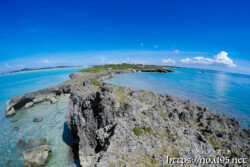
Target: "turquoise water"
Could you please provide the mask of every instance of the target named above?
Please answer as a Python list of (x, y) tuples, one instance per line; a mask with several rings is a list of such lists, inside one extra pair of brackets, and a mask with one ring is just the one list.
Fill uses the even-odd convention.
[(163, 94), (169, 94), (185, 99), (193, 100), (194, 101), (205, 106), (214, 112), (227, 115), (228, 117), (232, 117), (236, 118), (239, 122), (241, 126), (249, 128), (250, 126), (250, 76), (248, 75), (228, 73), (209, 70), (202, 70), (205, 72), (201, 74), (201, 70), (196, 69), (179, 68), (181, 69), (175, 69), (176, 73), (169, 73), (165, 74), (161, 73), (136, 73), (118, 74), (113, 78), (107, 81), (107, 82), (119, 85), (126, 86), (137, 89), (142, 89), (152, 91)]
[[(12, 167), (22, 166), (23, 160), (21, 153), (27, 148), (21, 148), (17, 146), (17, 142), (21, 137), (26, 143), (29, 139), (42, 137), (46, 137), (47, 141), (52, 147), (52, 156), (47, 166), (50, 167), (60, 166), (61, 167), (68, 166), (73, 164), (73, 160), (70, 155), (69, 146), (70, 134), (64, 123), (65, 121), (65, 115), (69, 99), (69, 95), (64, 95), (58, 98), (58, 102), (55, 104), (51, 104), (48, 102), (40, 103), (29, 109), (21, 109), (13, 118), (5, 118), (4, 111), (6, 107), (6, 101), (13, 96), (37, 90), (60, 83), (69, 79), (69, 74), (84, 68), (68, 68), (66, 69), (58, 69), (28, 72), (5, 75), (0, 76), (0, 123), (1, 127), (0, 132), (0, 167), (9, 166), (14, 166)], [(44, 119), (40, 122), (33, 122), (34, 117), (41, 117)], [(17, 121), (12, 124), (11, 119), (17, 119)], [(20, 127), (17, 131), (13, 130), (14, 127)], [(6, 162), (9, 160), (11, 160), (7, 166)]]

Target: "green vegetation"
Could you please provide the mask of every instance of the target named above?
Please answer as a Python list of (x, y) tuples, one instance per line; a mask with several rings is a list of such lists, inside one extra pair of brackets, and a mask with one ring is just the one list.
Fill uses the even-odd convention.
[(122, 156), (122, 160), (129, 162), (132, 161), (126, 156), (128, 155), (123, 154)]
[(149, 133), (147, 134), (151, 134), (152, 130), (151, 127), (149, 127), (145, 129), (144, 132), (145, 134)]
[(111, 167), (115, 167), (115, 164), (114, 163), (110, 163), (109, 166)]
[(143, 132), (143, 130), (138, 127), (134, 127), (133, 130), (133, 131), (136, 136), (140, 136)]
[(174, 150), (171, 152), (170, 153), (169, 157), (172, 158), (179, 158), (180, 157), (179, 153), (175, 150)]
[(153, 136), (155, 137), (160, 136), (158, 137), (162, 138), (166, 137), (166, 130), (164, 127), (163, 129), (157, 132), (152, 133)]
[(168, 113), (166, 112), (161, 112), (160, 115), (163, 119), (164, 118), (168, 117)]
[(163, 66), (149, 65), (141, 65), (125, 64), (107, 64), (105, 65), (95, 66), (85, 69), (84, 69), (79, 72), (81, 72), (98, 73), (103, 71), (111, 69), (113, 70), (117, 70), (134, 69), (148, 69), (163, 68)]
[(97, 80), (93, 79), (89, 79), (90, 83), (97, 86), (101, 86), (101, 82)]
[(166, 136), (168, 137), (167, 138), (171, 141), (175, 140), (174, 139), (175, 134), (174, 136), (174, 134), (170, 134)]
[(232, 153), (236, 154), (237, 156), (241, 156), (240, 155), (242, 151), (238, 148), (236, 146), (232, 146), (231, 149)]
[(207, 139), (214, 149), (217, 150), (219, 147), (220, 149), (220, 145), (219, 141), (216, 140), (214, 136), (210, 136), (212, 137), (208, 137)]
[(118, 166), (121, 167), (123, 166), (123, 161), (118, 161)]
[(125, 104), (126, 100), (126, 96), (122, 95), (121, 96), (119, 101), (121, 104)]
[(158, 132), (154, 132), (156, 133), (153, 133), (153, 136), (157, 137), (155, 136), (161, 136), (159, 137), (163, 136)]

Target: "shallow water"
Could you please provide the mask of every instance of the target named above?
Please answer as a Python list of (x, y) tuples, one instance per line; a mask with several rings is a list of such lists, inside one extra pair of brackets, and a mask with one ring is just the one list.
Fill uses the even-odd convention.
[[(64, 123), (67, 106), (69, 99), (69, 95), (64, 96), (60, 97), (58, 102), (54, 104), (50, 104), (50, 102), (45, 102), (38, 104), (31, 108), (27, 109), (20, 109), (17, 113), (12, 119), (17, 119), (17, 122), (11, 123), (15, 127), (21, 128), (17, 131), (10, 129), (11, 133), (9, 131), (5, 131), (1, 133), (1, 158), (4, 158), (3, 162), (6, 162), (11, 159), (10, 166), (22, 166), (23, 162), (23, 159), (20, 153), (28, 148), (17, 147), (17, 143), (19, 139), (23, 139), (27, 143), (29, 139), (44, 137), (47, 139), (47, 143), (52, 146), (52, 156), (47, 166), (50, 167), (60, 166), (64, 166), (73, 164), (73, 159), (70, 159), (70, 145), (67, 145), (67, 143), (70, 139), (65, 133), (69, 132), (65, 127)], [(33, 119), (37, 117), (41, 117), (44, 119), (40, 122), (33, 122)], [(11, 127), (11, 125), (3, 125), (8, 127)]]
[(236, 118), (239, 122), (241, 126), (249, 128), (250, 126), (250, 76), (248, 75), (227, 73), (209, 70), (202, 70), (205, 72), (201, 74), (201, 70), (195, 69), (179, 68), (181, 69), (173, 69), (177, 72), (173, 73), (132, 73), (118, 74), (113, 78), (109, 79), (107, 82), (119, 85), (130, 87), (136, 89), (142, 89), (152, 91), (163, 94), (169, 94), (185, 99), (192, 100), (210, 109), (211, 111), (227, 115), (228, 117), (232, 117)]
[[(48, 144), (52, 146), (52, 156), (49, 162), (46, 166), (51, 167), (59, 166), (64, 167), (73, 164), (73, 159), (70, 158), (70, 147), (71, 135), (65, 123), (65, 116), (69, 99), (69, 95), (63, 95), (58, 98), (58, 102), (54, 104), (50, 104), (50, 102), (45, 102), (38, 104), (31, 108), (27, 109), (20, 109), (14, 117), (8, 118), (5, 117), (4, 112), (6, 105), (6, 101), (13, 96), (37, 90), (60, 83), (69, 79), (69, 74), (73, 72), (78, 71), (83, 68), (71, 68), (67, 69), (58, 69), (20, 73), (0, 76), (0, 123), (1, 127), (0, 132), (0, 166), (13, 166), (13, 167), (22, 166), (23, 162), (22, 152), (28, 148), (21, 148), (17, 146), (17, 141), (21, 138), (27, 143), (29, 139), (42, 137), (46, 137)], [(34, 117), (41, 117), (44, 119), (40, 122), (33, 122)], [(17, 121), (12, 124), (11, 119), (17, 119)], [(19, 130), (15, 131), (12, 129), (19, 126)], [(9, 160), (11, 160), (9, 165), (5, 164)]]

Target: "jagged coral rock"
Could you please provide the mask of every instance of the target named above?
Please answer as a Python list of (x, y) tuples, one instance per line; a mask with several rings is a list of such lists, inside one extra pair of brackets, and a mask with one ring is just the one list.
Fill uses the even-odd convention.
[[(240, 128), (236, 120), (210, 112), (205, 108), (191, 101), (187, 101), (168, 95), (159, 95), (152, 92), (134, 90), (105, 83), (99, 88), (89, 82), (84, 81), (83, 84), (77, 86), (71, 92), (70, 100), (66, 117), (66, 122), (70, 128), (74, 137), (75, 142), (78, 143), (78, 152), (80, 161), (82, 166), (120, 166), (124, 165), (129, 166), (133, 166), (139, 164), (146, 166), (161, 166), (165, 164), (167, 157), (174, 158), (182, 157), (183, 158), (214, 158), (222, 154), (216, 150), (222, 149), (231, 151), (230, 158), (236, 157), (249, 158), (249, 149), (250, 135), (249, 130)], [(223, 166), (226, 164), (219, 164), (216, 166)]]

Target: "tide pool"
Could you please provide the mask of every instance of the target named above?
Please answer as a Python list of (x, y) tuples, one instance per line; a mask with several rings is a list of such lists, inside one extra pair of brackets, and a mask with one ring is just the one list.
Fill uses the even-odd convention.
[[(22, 151), (27, 150), (27, 148), (19, 147), (17, 145), (18, 140), (22, 138), (27, 143), (29, 139), (42, 137), (46, 137), (48, 144), (52, 146), (52, 156), (47, 166), (50, 167), (60, 166), (65, 167), (73, 164), (73, 159), (70, 158), (70, 142), (71, 138), (70, 132), (65, 123), (65, 116), (69, 99), (69, 95), (63, 95), (58, 98), (58, 102), (55, 104), (50, 104), (49, 102), (45, 102), (38, 104), (31, 108), (19, 110), (14, 117), (9, 118), (5, 117), (5, 113), (6, 103), (8, 99), (14, 96), (33, 91), (48, 87), (53, 85), (58, 84), (70, 79), (69, 74), (84, 68), (64, 68), (62, 69), (56, 69), (37, 71), (26, 72), (4, 75), (0, 76), (0, 123), (1, 127), (0, 132), (0, 167), (9, 166), (13, 167), (22, 166), (23, 162)], [(44, 119), (40, 122), (33, 122), (34, 117), (41, 117)], [(10, 121), (15, 118), (17, 121), (13, 123)], [(19, 129), (15, 131), (14, 127), (18, 127)], [(9, 161), (8, 165), (6, 163)]]
[[(250, 76), (248, 75), (228, 73), (216, 71), (185, 68), (180, 68), (178, 69), (173, 69), (177, 72), (173, 73), (132, 73), (118, 74), (113, 78), (106, 81), (113, 84), (130, 87), (136, 89), (142, 89), (155, 92), (156, 93), (173, 95), (183, 99), (192, 100), (206, 107), (214, 112), (227, 115), (225, 116), (236, 118), (239, 122), (241, 126), (249, 128), (250, 126)], [(205, 73), (201, 73), (202, 70)]]

